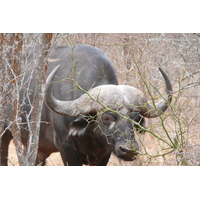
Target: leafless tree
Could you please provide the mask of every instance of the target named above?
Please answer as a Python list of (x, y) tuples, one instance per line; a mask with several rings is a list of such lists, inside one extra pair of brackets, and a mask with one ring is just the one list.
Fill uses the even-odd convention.
[[(31, 106), (31, 113), (28, 113), (27, 118), (27, 126), (29, 130), (29, 137), (27, 145), (23, 145), (21, 138), (20, 126), (21, 124), (21, 116), (20, 118), (22, 112), (21, 108), (23, 100), (20, 100), (20, 92), (23, 88), (24, 84), (23, 80), (26, 73), (26, 58), (23, 57), (23, 54), (29, 41), (26, 41), (26, 35), (20, 34), (1, 34), (1, 53), (2, 57), (1, 58), (1, 95), (1, 107), (2, 111), (1, 118), (1, 139), (4, 133), (3, 127), (6, 119), (5, 114), (5, 105), (6, 97), (8, 97), (11, 105), (11, 116), (9, 124), (10, 129), (13, 137), (13, 141), (15, 146), (18, 159), (20, 165), (34, 165), (35, 163), (37, 152), (39, 135), (40, 125), (41, 112), (42, 108), (46, 77), (47, 67), (47, 60), (52, 40), (52, 34), (38, 34), (41, 41), (39, 46), (40, 50), (35, 59), (35, 66), (33, 66), (32, 72), (29, 76), (34, 76), (35, 80), (35, 93), (34, 100)], [(30, 77), (31, 80), (34, 77)], [(4, 89), (4, 87), (9, 89)]]
[[(136, 137), (140, 142), (141, 154), (137, 160), (129, 163), (121, 161), (113, 156), (110, 161), (110, 165), (200, 165), (200, 159), (199, 155), (200, 149), (200, 109), (200, 99), (199, 95), (200, 83), (200, 39), (199, 34), (160, 34), (156, 33), (150, 34), (137, 34), (131, 33), (127, 34), (91, 33), (86, 34), (76, 33), (69, 34), (58, 34), (48, 35), (51, 41), (46, 39), (47, 34), (0, 34), (1, 53), (0, 62), (1, 69), (0, 70), (0, 125), (1, 137), (4, 132), (3, 128), (5, 120), (5, 109), (9, 101), (8, 94), (13, 96), (12, 101), (13, 106), (17, 109), (12, 111), (12, 119), (10, 125), (15, 129), (14, 133), (16, 141), (14, 142), (16, 147), (18, 146), (18, 158), (21, 165), (33, 165), (37, 148), (38, 134), (38, 130), (40, 125), (41, 103), (43, 98), (45, 75), (47, 69), (46, 64), (49, 50), (54, 45), (71, 45), (79, 43), (83, 43), (90, 44), (99, 48), (104, 51), (116, 68), (120, 84), (128, 84), (138, 88), (145, 92), (150, 101), (155, 101), (150, 96), (159, 96), (163, 94), (162, 90), (163, 86), (163, 80), (156, 67), (161, 67), (168, 75), (173, 85), (174, 94), (172, 104), (165, 114), (159, 118), (148, 120), (146, 133), (142, 135), (137, 134)], [(36, 84), (37, 93), (32, 104), (31, 112), (27, 114), (28, 127), (30, 132), (30, 138), (29, 143), (26, 148), (22, 145), (17, 131), (19, 127), (20, 121), (19, 115), (20, 109), (18, 93), (22, 86), (21, 81), (28, 66), (27, 54), (24, 59), (20, 58), (20, 54), (25, 50), (28, 45), (33, 46), (38, 43), (40, 51), (34, 54), (33, 63), (34, 75), (37, 79)], [(19, 160), (21, 155), (22, 161)]]

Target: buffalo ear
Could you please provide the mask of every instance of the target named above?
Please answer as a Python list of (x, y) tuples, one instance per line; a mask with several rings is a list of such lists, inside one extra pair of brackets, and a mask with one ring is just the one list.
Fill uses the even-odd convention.
[(76, 119), (72, 122), (71, 121), (69, 132), (69, 136), (75, 136), (73, 137), (78, 136), (84, 135), (86, 127), (87, 127), (88, 123), (82, 116)]

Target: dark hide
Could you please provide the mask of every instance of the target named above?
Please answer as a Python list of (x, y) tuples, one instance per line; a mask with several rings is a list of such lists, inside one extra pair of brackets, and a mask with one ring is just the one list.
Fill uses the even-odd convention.
[[(48, 123), (41, 123), (40, 132), (38, 154), (36, 164), (45, 163), (46, 158), (53, 152), (60, 152), (64, 165), (106, 165), (113, 151), (119, 157), (125, 160), (133, 160), (137, 154), (138, 145), (134, 138), (134, 131), (142, 132), (138, 126), (133, 124), (129, 121), (123, 119), (117, 114), (108, 112), (104, 113), (91, 113), (85, 116), (79, 116), (73, 117), (60, 115), (53, 112), (44, 103), (41, 120)], [(93, 87), (105, 84), (118, 84), (117, 77), (113, 66), (103, 52), (96, 48), (86, 45), (77, 45), (74, 47), (56, 47), (51, 50), (48, 67), (48, 75), (57, 65), (61, 65), (54, 78), (54, 83), (52, 88), (52, 92), (55, 97), (60, 100), (74, 100), (81, 96), (83, 92), (77, 89), (71, 84), (70, 80), (73, 79), (86, 91)], [(26, 115), (30, 112), (30, 102), (28, 101), (27, 94), (32, 102), (34, 97), (34, 79), (30, 80), (28, 79), (34, 68), (33, 62), (34, 58), (30, 50), (27, 50), (29, 56), (28, 61), (24, 63), (29, 66), (24, 81), (24, 87), (20, 94), (20, 101), (23, 102), (22, 111), (22, 123), (26, 123), (21, 127), (22, 141), (26, 147), (29, 132), (28, 131)], [(7, 165), (8, 149), (8, 145), (13, 136), (8, 129), (2, 137), (1, 161), (2, 165)], [(144, 119), (137, 113), (132, 112), (127, 109), (120, 114), (128, 116), (142, 125), (144, 125)], [(8, 105), (7, 118), (10, 118), (11, 107)], [(38, 52), (37, 47), (33, 51)], [(8, 124), (4, 124), (6, 129)]]

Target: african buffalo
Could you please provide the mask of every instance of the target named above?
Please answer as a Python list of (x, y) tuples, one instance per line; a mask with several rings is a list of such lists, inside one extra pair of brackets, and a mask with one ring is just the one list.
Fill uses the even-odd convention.
[[(115, 70), (113, 66), (103, 52), (96, 48), (88, 45), (77, 45), (70, 47), (56, 47), (51, 50), (48, 66), (48, 76), (41, 121), (50, 123), (41, 123), (38, 152), (36, 163), (45, 163), (46, 158), (53, 152), (60, 152), (64, 165), (69, 165), (73, 166), (82, 165), (107, 165), (109, 159), (112, 152), (118, 157), (126, 161), (134, 160), (139, 150), (138, 144), (134, 137), (134, 132), (141, 132), (145, 122), (145, 118), (149, 118), (156, 117), (162, 114), (167, 108), (172, 99), (172, 86), (166, 74), (159, 68), (165, 80), (167, 97), (154, 104), (148, 103), (143, 93), (139, 90), (131, 86), (125, 85), (118, 85), (118, 82)], [(7, 130), (2, 139), (2, 156), (1, 163), (6, 166), (7, 146), (12, 138), (9, 130)], [(34, 98), (34, 92), (33, 84), (29, 84), (24, 90), (29, 91), (29, 100)], [(21, 130), (23, 143), (26, 144), (28, 132), (27, 127), (22, 127)], [(25, 104), (23, 104), (22, 111), (27, 112), (31, 109), (27, 99)], [(26, 118), (22, 116), (22, 122), (26, 122)], [(22, 90), (22, 95), (26, 92)]]

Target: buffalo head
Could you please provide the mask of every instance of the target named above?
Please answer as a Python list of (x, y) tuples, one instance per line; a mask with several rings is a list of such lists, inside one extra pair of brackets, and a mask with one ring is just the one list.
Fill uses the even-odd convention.
[[(45, 96), (45, 101), (49, 108), (60, 115), (73, 116), (79, 116), (72, 126), (72, 131), (68, 134), (75, 136), (83, 134), (85, 131), (89, 131), (97, 137), (103, 137), (106, 143), (117, 156), (125, 160), (133, 160), (137, 154), (138, 150), (139, 150), (138, 145), (134, 137), (134, 132), (143, 132), (142, 127), (144, 127), (144, 118), (152, 118), (161, 115), (167, 108), (172, 99), (172, 86), (166, 74), (159, 68), (165, 80), (166, 88), (166, 98), (152, 104), (147, 101), (143, 92), (132, 86), (126, 85), (102, 85), (92, 88), (75, 100), (67, 101), (62, 101), (55, 98), (52, 94), (52, 81), (55, 74), (59, 67), (59, 66), (52, 71), (47, 80), (47, 84)], [(77, 131), (76, 124), (81, 124), (82, 128)]]

